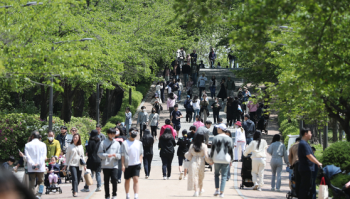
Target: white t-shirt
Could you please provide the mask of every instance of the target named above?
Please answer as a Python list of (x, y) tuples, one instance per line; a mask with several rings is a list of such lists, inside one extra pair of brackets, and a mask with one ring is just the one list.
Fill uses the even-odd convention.
[(140, 160), (140, 144), (137, 144), (139, 143), (132, 141), (134, 142), (132, 142), (128, 140), (126, 140), (126, 142), (128, 145), (129, 164), (128, 165), (130, 166), (137, 165), (141, 163)]

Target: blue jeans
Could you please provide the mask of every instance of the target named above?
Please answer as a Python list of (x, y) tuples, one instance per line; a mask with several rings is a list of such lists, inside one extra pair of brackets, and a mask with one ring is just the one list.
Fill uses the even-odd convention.
[(121, 180), (122, 172), (122, 162), (120, 158), (118, 161), (118, 180)]
[[(226, 182), (227, 178), (228, 171), (230, 167), (230, 165), (228, 164), (220, 164), (216, 163), (214, 164), (215, 172), (215, 188), (218, 189), (219, 189), (220, 186), (220, 192), (224, 192)], [(220, 184), (220, 178), (219, 180), (220, 174), (220, 170), (222, 175), (221, 180), (221, 187)]]
[(193, 73), (192, 75), (192, 79), (195, 85), (197, 85), (197, 73)]
[(200, 110), (201, 109), (196, 109), (198, 110), (194, 110), (193, 121), (195, 121), (196, 115), (201, 115), (199, 114)]
[(252, 140), (253, 142), (253, 138), (246, 138), (246, 142), (248, 146)]
[[(101, 187), (101, 172), (98, 172), (92, 171), (91, 176), (93, 179), (95, 172), (96, 174), (97, 187)], [(84, 189), (89, 189), (89, 185), (88, 187), (85, 183)]]
[(178, 99), (180, 102), (181, 98), (181, 91), (178, 91)]
[(212, 100), (215, 96), (216, 88), (215, 86), (211, 86), (210, 89)]

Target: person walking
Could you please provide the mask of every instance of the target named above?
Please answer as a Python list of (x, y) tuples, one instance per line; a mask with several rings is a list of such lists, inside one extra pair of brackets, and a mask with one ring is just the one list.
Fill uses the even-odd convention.
[(171, 114), (174, 109), (174, 105), (176, 104), (177, 95), (173, 93), (171, 93), (168, 95), (167, 104), (167, 110), (169, 110), (170, 118), (171, 116)]
[(197, 114), (199, 117), (200, 107), (200, 101), (198, 97), (199, 96), (194, 96), (193, 102), (192, 102), (194, 113), (193, 117), (196, 118)]
[(81, 175), (85, 167), (86, 166), (81, 164), (81, 159), (85, 160), (83, 147), (81, 144), (81, 139), (80, 134), (75, 134), (71, 143), (68, 147), (66, 154), (66, 162), (64, 167), (63, 170), (65, 170), (68, 168), (71, 174), (72, 180), (72, 187), (73, 197), (77, 197), (79, 182), (80, 184)]
[[(281, 180), (281, 175), (283, 163), (282, 160), (283, 158), (288, 167), (289, 166), (288, 157), (285, 145), (284, 144), (280, 142), (281, 138), (280, 134), (275, 134), (272, 141), (271, 145), (268, 147), (267, 151), (272, 157), (270, 164), (272, 172), (271, 187), (271, 191), (274, 191), (276, 187), (276, 191), (280, 192)], [(277, 175), (277, 186), (276, 183), (276, 173)]]
[[(119, 142), (120, 146), (121, 146), (124, 141), (127, 140), (126, 133), (125, 129), (124, 128), (122, 129), (121, 127), (117, 127), (116, 130), (115, 140)], [(122, 183), (121, 182), (122, 170), (122, 164), (121, 157), (118, 161), (118, 184)]]
[(322, 166), (322, 162), (321, 164), (314, 156), (311, 148), (308, 142), (312, 137), (312, 135), (311, 130), (307, 128), (303, 128), (300, 132), (301, 141), (299, 142), (298, 149), (298, 154), (299, 162), (298, 169), (301, 177), (300, 182), (298, 198), (301, 199), (311, 199), (312, 197), (312, 173), (315, 169), (315, 164), (320, 167)]
[[(256, 115), (257, 117), (256, 113), (259, 105), (258, 103), (253, 103), (252, 99), (251, 101), (250, 99), (247, 105), (247, 106), (249, 109), (249, 114), (251, 119), (255, 124), (257, 120)], [(254, 99), (255, 99), (255, 96), (250, 97)]]
[(132, 114), (130, 110), (130, 107), (126, 107), (125, 112), (125, 121), (124, 123), (126, 130), (127, 133), (131, 127), (132, 121)]
[(197, 64), (197, 60), (198, 56), (196, 52), (196, 50), (192, 50), (194, 51), (190, 54), (191, 61), (191, 65), (193, 65)]
[(225, 100), (227, 97), (226, 89), (225, 84), (225, 80), (224, 77), (221, 81), (220, 85), (221, 87), (219, 92), (217, 96), (217, 97), (222, 99), (222, 105), (223, 105)]
[(151, 114), (149, 116), (149, 124), (151, 128), (151, 134), (154, 139), (157, 140), (157, 131), (159, 119), (159, 114), (157, 113), (155, 108), (152, 108)]
[(182, 66), (182, 71), (184, 79), (184, 84), (186, 87), (188, 80), (190, 73), (191, 75), (191, 70), (190, 63), (188, 62), (186, 63)]
[(174, 137), (174, 139), (176, 138), (177, 134), (172, 125), (171, 126), (171, 121), (170, 119), (166, 119), (165, 121), (165, 125), (162, 126), (160, 132), (159, 136), (162, 136), (166, 128), (167, 130), (167, 128), (171, 129), (173, 137)]
[(181, 111), (178, 110), (178, 104), (175, 104), (174, 109), (171, 114), (171, 118), (173, 126), (176, 131), (177, 135), (179, 135), (179, 132), (181, 128), (181, 124), (180, 119), (183, 117)]
[(147, 114), (146, 107), (144, 106), (142, 106), (141, 109), (142, 110), (138, 113), (137, 124), (138, 125), (140, 126), (140, 138), (142, 138), (142, 134), (146, 124), (147, 127), (149, 121), (148, 112)]
[[(27, 162), (29, 177), (30, 188), (31, 188), (34, 194), (36, 194), (38, 198), (40, 198), (44, 190), (44, 180), (45, 164), (45, 160), (47, 156), (47, 149), (45, 144), (39, 140), (41, 136), (40, 135), (38, 131), (33, 131), (31, 135), (31, 141), (25, 145), (25, 151)], [(35, 184), (37, 184), (39, 188), (37, 195), (35, 192)]]
[(233, 102), (232, 104), (233, 118), (233, 122), (240, 121), (241, 116), (242, 112), (242, 110), (240, 106), (240, 102), (238, 98), (239, 97), (235, 97)]
[(295, 193), (298, 194), (299, 187), (300, 183), (300, 177), (298, 169), (298, 149), (299, 143), (301, 139), (302, 138), (298, 137), (293, 145), (290, 147), (289, 152), (288, 160), (290, 164), (289, 171), (289, 186), (292, 191), (292, 174), (294, 173), (296, 183), (295, 188)]
[(155, 92), (157, 95), (159, 99), (161, 96), (161, 91), (162, 87), (161, 82), (157, 82), (156, 87), (156, 92)]
[(204, 192), (203, 188), (203, 184), (205, 167), (205, 162), (206, 162), (211, 165), (213, 164), (213, 163), (212, 159), (208, 156), (208, 151), (207, 146), (204, 142), (205, 137), (202, 132), (198, 132), (194, 138), (192, 143), (193, 143), (190, 147), (188, 153), (185, 154), (186, 159), (190, 160), (190, 165), (188, 171), (188, 185), (187, 187), (188, 191), (195, 190), (194, 197), (198, 197), (200, 195)]
[(228, 54), (227, 59), (229, 62), (229, 67), (231, 68), (235, 68), (234, 64), (235, 66), (235, 57), (232, 50), (230, 50), (230, 52)]
[[(226, 128), (227, 130), (226, 125), (222, 124), (218, 125), (217, 126), (217, 131), (218, 135), (214, 137), (211, 148), (210, 157), (212, 157), (213, 163), (214, 161), (215, 175), (215, 186), (216, 190), (213, 196), (217, 196), (224, 197), (224, 194), (225, 186), (227, 178), (228, 170), (233, 160), (233, 146), (232, 139), (228, 136), (225, 134)], [(220, 173), (221, 175), (221, 187), (220, 184)]]
[[(98, 151), (101, 143), (99, 136), (98, 138), (98, 134), (97, 130), (92, 130), (90, 134), (90, 136), (88, 144), (86, 147), (86, 151), (88, 155), (87, 165), (87, 169), (90, 169), (92, 178), (93, 178), (96, 173), (97, 186), (97, 189), (94, 191), (98, 192), (101, 191), (101, 159), (98, 155)], [(89, 186), (85, 184), (84, 189), (81, 190), (81, 192), (89, 192)]]
[(244, 156), (246, 156), (250, 153), (252, 153), (251, 160), (252, 158), (252, 172), (251, 170), (252, 176), (252, 180), (254, 184), (253, 190), (256, 190), (261, 191), (261, 189), (264, 184), (264, 171), (266, 164), (266, 154), (265, 152), (268, 146), (266, 140), (262, 139), (261, 138), (261, 133), (260, 131), (256, 131), (253, 138), (254, 140), (250, 142), (250, 143), (244, 152)]
[(180, 66), (183, 66), (186, 56), (186, 52), (185, 52), (183, 47), (181, 47), (179, 52), (178, 55), (178, 62)]
[(164, 93), (166, 85), (164, 82), (162, 82), (160, 83), (161, 87), (161, 91), (160, 89), (161, 93), (160, 98), (163, 103), (164, 101)]
[(187, 98), (184, 103), (184, 106), (186, 110), (186, 122), (187, 122), (191, 123), (193, 114), (193, 105), (190, 95), (187, 95)]
[(235, 83), (233, 79), (231, 79), (230, 75), (227, 79), (226, 86), (227, 84), (227, 94), (228, 96), (233, 98), (235, 97), (234, 95), (235, 87)]
[(189, 97), (192, 98), (193, 88), (193, 82), (192, 77), (190, 77), (188, 82), (186, 84), (187, 95), (191, 96)]
[(216, 53), (214, 52), (214, 48), (211, 48), (211, 50), (209, 54), (209, 59), (210, 67), (213, 68), (214, 68), (214, 66), (216, 58)]
[(107, 138), (106, 137), (101, 131), (102, 131), (102, 125), (101, 124), (97, 124), (96, 127), (97, 132), (98, 130), (98, 135), (101, 141), (103, 141)]
[(197, 115), (195, 119), (196, 120), (193, 124), (194, 127), (195, 125), (196, 129), (197, 129), (202, 126), (205, 126), (203, 122), (200, 120), (202, 120), (200, 116), (201, 115)]
[(212, 78), (210, 80), (209, 86), (211, 94), (212, 101), (213, 99), (214, 101), (214, 97), (217, 95), (215, 95), (217, 82), (215, 76), (212, 76)]
[(108, 139), (105, 140), (100, 143), (98, 150), (98, 155), (100, 159), (101, 157), (101, 166), (103, 170), (104, 180), (105, 198), (108, 199), (110, 198), (110, 190), (109, 192), (110, 184), (110, 180), (112, 184), (112, 199), (116, 199), (117, 197), (117, 191), (118, 169), (118, 162), (121, 158), (121, 147), (118, 141), (115, 140), (116, 133), (116, 129), (115, 128), (111, 128), (107, 130)]
[[(238, 121), (234, 124), (236, 125), (236, 129), (234, 145), (234, 155), (235, 159), (234, 162), (238, 162), (238, 158), (239, 156), (238, 151), (239, 153), (239, 148), (241, 149), (241, 153), (242, 155), (245, 150), (246, 142), (245, 132), (240, 121)], [(240, 160), (242, 158), (241, 156)]]
[(230, 128), (232, 126), (233, 122), (233, 116), (234, 112), (233, 105), (233, 98), (229, 97), (228, 98), (226, 106), (226, 115), (228, 128)]
[(185, 128), (182, 132), (182, 137), (179, 138), (176, 144), (179, 146), (177, 152), (179, 166), (179, 170), (180, 174), (179, 180), (182, 180), (184, 176), (184, 179), (187, 179), (186, 175), (188, 170), (185, 166), (184, 171), (183, 172), (182, 167), (182, 166), (185, 160), (186, 161), (185, 157), (185, 153), (187, 153), (189, 149), (190, 143), (191, 145), (191, 141), (187, 136), (187, 131)]
[(61, 125), (60, 130), (61, 133), (56, 136), (56, 140), (58, 140), (59, 141), (61, 150), (66, 151), (68, 147), (69, 143), (68, 142), (67, 132), (68, 128), (66, 126), (62, 126)]
[(161, 135), (159, 140), (158, 147), (160, 150), (160, 156), (162, 161), (162, 165), (163, 179), (165, 180), (169, 180), (171, 176), (171, 166), (175, 150), (174, 149), (175, 145), (176, 146), (175, 140), (173, 136), (170, 128), (166, 128), (164, 132), (165, 133)]
[(219, 103), (218, 102), (217, 96), (216, 98), (215, 96), (214, 103), (212, 103), (211, 107), (213, 111), (214, 122), (216, 125), (217, 120), (219, 119), (219, 113), (221, 109), (221, 107)]
[(129, 195), (130, 188), (130, 184), (131, 178), (133, 179), (134, 199), (138, 199), (139, 187), (139, 176), (141, 168), (141, 165), (143, 157), (143, 149), (142, 142), (136, 140), (136, 138), (138, 134), (138, 132), (136, 128), (133, 128), (129, 129), (129, 138), (125, 141), (123, 143), (121, 148), (122, 162), (122, 170), (124, 173), (125, 185), (126, 199), (130, 199), (130, 193)]
[(60, 144), (58, 140), (54, 139), (54, 133), (53, 131), (49, 131), (47, 136), (48, 139), (45, 141), (44, 142), (47, 148), (47, 155), (46, 159), (48, 160), (52, 157), (54, 157), (54, 156), (58, 158), (60, 156), (61, 150)]
[(204, 73), (202, 73), (202, 75), (198, 80), (199, 93), (202, 94), (202, 91), (205, 90), (207, 78), (206, 78)]
[(150, 175), (152, 159), (153, 159), (153, 148), (154, 140), (155, 140), (148, 129), (146, 129), (142, 139), (143, 149), (144, 152), (143, 161), (145, 176), (146, 179), (148, 179)]
[(203, 97), (203, 99), (200, 103), (200, 108), (201, 118), (203, 118), (203, 122), (205, 123), (205, 120), (206, 122), (208, 115), (209, 117), (209, 112), (208, 108), (209, 104), (208, 99), (206, 94), (204, 94)]
[(255, 126), (254, 122), (250, 120), (250, 116), (247, 114), (245, 114), (244, 117), (244, 121), (242, 125), (243, 128), (245, 132), (246, 139), (246, 143), (248, 146), (253, 139), (253, 137), (255, 133)]
[(183, 85), (180, 78), (179, 80), (178, 78), (178, 101), (181, 101), (181, 94), (183, 90), (184, 90)]

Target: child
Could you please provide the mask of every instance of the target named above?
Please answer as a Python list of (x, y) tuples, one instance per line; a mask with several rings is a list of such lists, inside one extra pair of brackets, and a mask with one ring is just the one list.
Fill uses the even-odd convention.
[(64, 153), (64, 151), (61, 151), (60, 155), (58, 159), (58, 161), (59, 159), (58, 164), (64, 165), (62, 164), (65, 164), (66, 159)]
[(48, 179), (49, 179), (50, 187), (53, 187), (52, 184), (54, 180), (54, 187), (57, 187), (58, 186), (57, 182), (58, 184), (58, 173), (60, 172), (60, 168), (58, 164), (57, 163), (57, 159), (56, 157), (52, 157), (50, 160), (50, 162), (47, 167), (46, 169), (49, 174)]
[(187, 168), (185, 166), (184, 171), (183, 173), (182, 171), (182, 167), (183, 161), (186, 161), (185, 157), (184, 157), (186, 152), (188, 152), (190, 144), (191, 144), (191, 140), (187, 137), (187, 131), (185, 128), (182, 132), (182, 137), (178, 139), (177, 145), (179, 145), (177, 152), (178, 160), (179, 164), (179, 168), (180, 174), (179, 180), (182, 180), (184, 175), (184, 180), (188, 179), (187, 178), (186, 176), (187, 172)]
[(2, 164), (3, 168), (5, 168), (7, 170), (11, 170), (13, 169), (9, 166), (12, 166), (14, 164), (15, 160), (13, 156), (10, 156), (7, 162), (5, 162)]

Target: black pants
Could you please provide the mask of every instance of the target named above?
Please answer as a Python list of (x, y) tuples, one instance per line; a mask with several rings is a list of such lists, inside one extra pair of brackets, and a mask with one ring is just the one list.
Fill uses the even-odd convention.
[(169, 113), (171, 119), (171, 114), (174, 109), (174, 107), (169, 107)]
[(188, 92), (187, 90), (187, 95), (190, 95), (190, 98), (192, 98), (192, 93), (190, 89)]
[(215, 124), (219, 118), (219, 112), (213, 112), (214, 122)]
[(109, 186), (109, 182), (111, 178), (112, 186), (112, 196), (117, 196), (117, 185), (118, 173), (118, 169), (103, 169), (104, 179), (105, 197), (105, 198), (109, 198), (110, 197)]
[(145, 128), (146, 127), (142, 124), (140, 124), (140, 141), (142, 138), (143, 132)]
[(299, 171), (301, 179), (299, 180), (301, 180), (299, 188), (299, 192), (298, 199), (312, 199), (311, 187), (312, 183), (312, 172), (310, 171)]
[(200, 99), (202, 95), (202, 91), (205, 90), (205, 87), (199, 87), (199, 97)]
[(70, 165), (69, 169), (71, 173), (72, 179), (72, 184), (73, 192), (78, 192), (78, 187), (80, 182), (82, 171), (79, 170), (79, 167), (71, 166)]
[(295, 195), (298, 196), (299, 194), (299, 189), (301, 182), (301, 178), (298, 168), (298, 163), (299, 165), (298, 160), (293, 166), (293, 170), (295, 182), (296, 182), (295, 185)]
[(233, 120), (234, 123), (238, 121), (240, 121), (240, 117), (241, 117), (240, 113), (234, 113), (233, 119), (234, 121)]
[(250, 112), (249, 114), (250, 116), (250, 118), (255, 124), (256, 120), (256, 112)]
[(192, 111), (187, 111), (186, 109), (186, 122), (191, 122), (192, 121), (193, 113)]
[(227, 124), (228, 126), (232, 126), (233, 119), (227, 119)]
[(165, 155), (161, 156), (162, 163), (162, 167), (163, 177), (170, 177), (171, 175), (171, 166), (173, 158), (174, 155), (172, 154), (167, 154), (169, 155)]
[(143, 162), (144, 166), (145, 176), (149, 176), (150, 174), (151, 169), (151, 165), (153, 157), (153, 155), (144, 155), (143, 158)]
[(151, 135), (154, 136), (152, 137), (157, 136), (157, 126), (151, 126)]
[(160, 97), (163, 103), (164, 99), (164, 89), (159, 90), (161, 91), (161, 96)]

